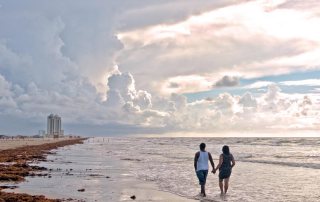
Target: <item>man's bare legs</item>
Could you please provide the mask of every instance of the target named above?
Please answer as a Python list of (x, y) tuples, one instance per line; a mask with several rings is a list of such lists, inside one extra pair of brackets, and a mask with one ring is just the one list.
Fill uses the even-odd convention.
[(204, 197), (206, 197), (205, 189), (205, 185), (201, 185), (201, 195)]

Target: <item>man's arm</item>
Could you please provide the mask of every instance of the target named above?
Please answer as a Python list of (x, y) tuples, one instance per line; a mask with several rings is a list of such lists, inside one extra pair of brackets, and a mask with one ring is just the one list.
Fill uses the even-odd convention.
[(212, 172), (215, 173), (215, 168), (212, 156), (211, 157), (211, 153), (208, 152), (209, 160), (212, 167)]
[(194, 160), (194, 167), (196, 171), (197, 169), (197, 162), (199, 157), (199, 153), (198, 151), (195, 155)]

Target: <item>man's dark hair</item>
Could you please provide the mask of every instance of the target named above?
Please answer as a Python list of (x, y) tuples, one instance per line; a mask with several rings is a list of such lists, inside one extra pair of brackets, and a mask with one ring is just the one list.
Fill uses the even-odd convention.
[(204, 143), (202, 143), (199, 145), (200, 149), (201, 150), (205, 150), (206, 144)]
[(224, 145), (222, 149), (223, 154), (229, 155), (230, 154), (229, 147), (226, 145)]

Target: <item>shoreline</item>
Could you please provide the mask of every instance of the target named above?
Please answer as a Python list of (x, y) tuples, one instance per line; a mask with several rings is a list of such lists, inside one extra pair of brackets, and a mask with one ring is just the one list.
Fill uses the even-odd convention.
[(79, 139), (75, 137), (69, 138), (70, 137), (56, 138), (18, 138), (14, 137), (12, 138), (0, 138), (0, 152), (4, 150), (20, 148), (20, 147), (29, 146), (33, 146), (45, 144), (49, 143), (53, 143), (60, 142), (64, 140)]
[[(39, 171), (47, 170), (46, 168), (37, 166), (32, 166), (28, 164), (39, 161), (46, 161), (46, 156), (51, 153), (51, 150), (55, 149), (69, 145), (80, 144), (88, 138), (65, 138), (63, 139), (55, 139), (47, 141), (41, 142), (37, 141), (38, 139), (31, 143), (23, 140), (7, 140), (1, 141), (1, 145), (3, 142), (12, 141), (19, 142), (20, 144), (11, 146), (11, 148), (2, 150), (2, 146), (0, 152), (0, 183), (13, 182), (18, 183), (24, 181), (26, 176), (43, 176)], [(25, 201), (48, 202), (56, 202), (63, 201), (60, 199), (49, 199), (42, 195), (33, 195), (10, 192), (5, 192), (1, 190), (8, 189), (13, 189), (17, 186), (0, 186), (0, 201)]]
[[(29, 193), (33, 195), (44, 195), (51, 198), (59, 198), (66, 199), (70, 198), (74, 200), (93, 202), (96, 201), (108, 201), (112, 202), (121, 201), (151, 201), (164, 202), (168, 201), (177, 202), (194, 202), (199, 200), (184, 197), (165, 191), (161, 190), (159, 186), (154, 182), (144, 179), (139, 178), (131, 168), (133, 162), (129, 159), (122, 158), (118, 158), (108, 147), (112, 145), (112, 140), (110, 143), (99, 139), (92, 138), (83, 145), (76, 147), (72, 150), (59, 150), (57, 154), (60, 158), (49, 155), (48, 162), (39, 165), (46, 167), (52, 171), (48, 172), (53, 178), (45, 177), (41, 179), (37, 177), (31, 178), (31, 182), (21, 184), (15, 193)], [(92, 148), (98, 149), (88, 153), (83, 157), (82, 152), (91, 151)], [(47, 186), (37, 189), (41, 183)], [(84, 160), (88, 163), (85, 165), (81, 164)], [(72, 162), (72, 164), (63, 164), (63, 162)], [(95, 183), (98, 183), (100, 186), (96, 188)], [(99, 155), (97, 155), (95, 151), (99, 151)], [(134, 195), (136, 200), (131, 199)], [(60, 186), (56, 184), (61, 183)], [(80, 192), (77, 190), (84, 190)]]

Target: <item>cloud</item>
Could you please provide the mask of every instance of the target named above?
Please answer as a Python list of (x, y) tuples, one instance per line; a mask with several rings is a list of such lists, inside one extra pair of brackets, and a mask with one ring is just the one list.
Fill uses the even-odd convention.
[(168, 88), (179, 88), (179, 84), (175, 82), (170, 82)]
[[(135, 2), (135, 8), (126, 10), (120, 15), (118, 19), (120, 22), (119, 28), (121, 31), (125, 31), (152, 26), (156, 24), (170, 23), (171, 24), (182, 21), (188, 18), (193, 15), (196, 15), (203, 12), (225, 7), (234, 4), (241, 3), (242, 1), (227, 0), (219, 1), (212, 2), (211, 0), (203, 0), (200, 4), (191, 0), (187, 0), (168, 1), (170, 0), (152, 1), (149, 0), (144, 2), (143, 1)], [(166, 13), (164, 16), (164, 12)]]
[(312, 91), (315, 92), (320, 92), (320, 88), (316, 88)]
[(11, 86), (9, 82), (0, 74), (0, 95), (3, 96), (11, 96), (10, 86), (11, 88)]
[(240, 98), (239, 103), (239, 104), (243, 105), (244, 108), (256, 108), (257, 106), (257, 101), (256, 99), (251, 93), (247, 92)]
[[(318, 70), (319, 62), (317, 55), (319, 55), (318, 36), (320, 30), (316, 26), (319, 22), (319, 18), (315, 15), (314, 10), (299, 10), (282, 8), (280, 3), (272, 4), (261, 1), (249, 1), (214, 9), (188, 18), (175, 23), (163, 23), (119, 32), (117, 36), (124, 45), (124, 49), (118, 55), (117, 62), (121, 64), (122, 69), (130, 72), (137, 77), (137, 85), (146, 86), (146, 82), (157, 83), (165, 81), (169, 78), (175, 78), (181, 76), (190, 76), (198, 74), (204, 77), (208, 75), (226, 75), (225, 72), (233, 72), (244, 78), (254, 78), (272, 75), (281, 75), (299, 71)], [(152, 75), (153, 80), (146, 81), (140, 78), (142, 72), (148, 75)], [(160, 88), (147, 89), (154, 91)], [(276, 71), (270, 71), (271, 67)]]
[[(263, 130), (270, 130), (283, 129), (284, 125), (290, 123), (286, 129), (298, 127), (302, 130), (304, 124), (308, 129), (317, 130), (316, 119), (310, 119), (320, 113), (319, 103), (310, 96), (294, 96), (282, 93), (279, 87), (275, 85), (269, 86), (267, 92), (256, 97), (248, 92), (241, 96), (234, 96), (225, 92), (214, 98), (188, 103), (185, 96), (178, 94), (173, 94), (169, 97), (165, 98), (154, 96), (147, 92), (136, 88), (133, 76), (129, 73), (123, 73), (118, 70), (110, 74), (107, 84), (108, 88), (106, 100), (92, 99), (92, 95), (98, 96), (97, 92), (88, 96), (90, 88), (84, 89), (83, 94), (73, 95), (47, 91), (41, 89), (34, 83), (30, 83), (26, 89), (15, 88), (2, 77), (0, 77), (2, 95), (0, 101), (5, 97), (11, 99), (15, 104), (11, 105), (11, 111), (1, 111), (1, 117), (8, 116), (17, 118), (23, 124), (27, 123), (22, 117), (32, 120), (32, 124), (36, 126), (44, 125), (43, 117), (52, 111), (61, 114), (68, 128), (77, 130), (76, 125), (92, 125), (92, 134), (119, 134), (130, 133), (128, 128), (135, 128), (134, 133), (143, 133), (148, 132), (159, 133), (179, 131), (206, 131)], [(314, 125), (304, 123), (305, 118), (309, 119)], [(114, 126), (108, 130), (107, 126)]]
[(257, 89), (269, 86), (270, 85), (274, 84), (274, 82), (268, 81), (257, 81), (253, 83), (245, 86), (243, 88), (253, 89), (257, 88)]
[(108, 89), (107, 96), (106, 105), (112, 108), (118, 106), (122, 107), (125, 103), (126, 104), (130, 103), (131, 104), (126, 106), (130, 108), (135, 108), (135, 106), (138, 111), (141, 109), (146, 109), (151, 108), (152, 104), (151, 100), (151, 96), (147, 91), (139, 90), (137, 91), (135, 87), (135, 81), (130, 73), (122, 73), (118, 71), (118, 72), (109, 76), (108, 81)]
[(6, 81), (4, 77), (0, 74), (0, 113), (4, 111), (8, 111), (9, 109), (14, 108), (16, 107), (16, 103), (12, 97), (13, 93), (11, 91), (12, 86), (11, 85), (8, 81)]
[(173, 93), (188, 93), (192, 92), (203, 91), (212, 89), (212, 81), (214, 78), (207, 77), (198, 75), (188, 75), (186, 76), (181, 76), (173, 77), (169, 78), (162, 82), (159, 82), (158, 87), (162, 91), (159, 91), (163, 94), (168, 94), (166, 95)]
[(236, 76), (229, 76), (227, 75), (223, 77), (218, 81), (214, 84), (214, 86), (219, 87), (230, 87), (239, 85), (240, 81), (239, 82), (240, 78)]
[(280, 85), (293, 86), (320, 86), (320, 79), (307, 79), (305, 80), (301, 80), (289, 81), (285, 81), (279, 82)]
[[(287, 2), (269, 4), (264, 1), (205, 1), (201, 4), (192, 1), (144, 0), (135, 3), (119, 1), (84, 1), (70, 2), (36, 1), (20, 2), (14, 1), (0, 1), (0, 102), (0, 133), (35, 133), (38, 129), (45, 128), (45, 117), (51, 113), (59, 113), (63, 118), (65, 130), (76, 133), (105, 134), (158, 133), (181, 131), (273, 130), (298, 127), (319, 130), (319, 97), (317, 93), (287, 94), (280, 90), (285, 85), (318, 85), (318, 80), (287, 81), (273, 85), (270, 81), (258, 82), (246, 87), (249, 92), (251, 88), (268, 87), (266, 93), (256, 94), (248, 92), (241, 95), (233, 95), (226, 92), (218, 93), (213, 87), (234, 86), (239, 84), (239, 78), (253, 78), (269, 75), (276, 75), (319, 68), (319, 27), (319, 17), (316, 13), (316, 9)], [(216, 96), (190, 103), (183, 93), (215, 90)], [(120, 68), (114, 68), (117, 63)]]

